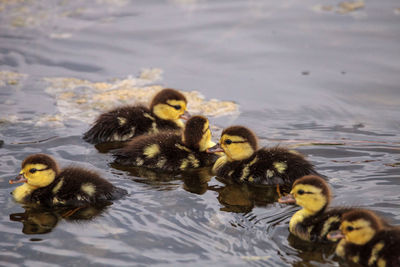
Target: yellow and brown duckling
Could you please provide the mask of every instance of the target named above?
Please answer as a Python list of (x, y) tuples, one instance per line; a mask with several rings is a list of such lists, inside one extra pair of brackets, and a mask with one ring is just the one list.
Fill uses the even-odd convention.
[(172, 89), (164, 89), (157, 93), (153, 98), (149, 108), (142, 106), (126, 106), (117, 108), (102, 114), (98, 117), (91, 128), (84, 134), (83, 139), (89, 143), (96, 144), (107, 142), (122, 141), (126, 141), (131, 139), (136, 136), (151, 133), (155, 133), (161, 130), (181, 130), (184, 125), (180, 118), (187, 119), (189, 115), (186, 110), (187, 101), (184, 95), (176, 90)]
[(262, 185), (292, 184), (293, 181), (305, 175), (317, 173), (310, 162), (309, 162), (300, 154), (282, 147), (264, 148), (258, 149), (257, 138), (252, 131), (242, 126), (233, 126), (226, 129), (222, 132), (219, 144), (207, 151), (214, 153), (217, 152), (223, 152), (226, 154), (217, 160), (213, 167), (213, 172), (219, 177), (231, 179), (238, 182)]
[(183, 171), (196, 168), (210, 166), (214, 163), (218, 156), (214, 154), (207, 153), (206, 150), (216, 144), (211, 141), (211, 133), (208, 119), (202, 116), (193, 116), (188, 120), (182, 133), (173, 132), (169, 131), (156, 134), (139, 136), (133, 139), (123, 148), (117, 151), (114, 155), (116, 163), (122, 165), (144, 167), (168, 171)]
[(363, 266), (392, 267), (400, 267), (400, 227), (389, 226), (385, 221), (369, 210), (359, 209), (344, 214), (340, 228), (338, 231), (330, 233), (327, 237), (332, 239), (342, 238), (336, 248), (336, 254), (341, 257), (359, 264)]
[(95, 172), (76, 167), (70, 167), (60, 170), (55, 160), (51, 157), (45, 154), (34, 154), (26, 158), (22, 163), (22, 169), (17, 177), (9, 182), (12, 184), (17, 183), (24, 183), (12, 192), (13, 197), (17, 202), (26, 203), (35, 203), (47, 206), (69, 205), (76, 206), (88, 205), (102, 203), (119, 198), (127, 193), (124, 189), (118, 188), (114, 186), (109, 182), (101, 177)]
[(279, 203), (293, 204), (295, 203), (303, 208), (296, 212), (292, 217), (289, 224), (289, 231), (294, 235), (305, 241), (328, 241), (327, 234), (332, 231), (339, 229), (342, 215), (352, 209), (350, 208), (334, 208), (328, 209), (331, 198), (331, 191), (326, 181), (320, 177), (313, 175), (308, 175), (296, 180), (293, 184), (290, 194), (279, 199)]

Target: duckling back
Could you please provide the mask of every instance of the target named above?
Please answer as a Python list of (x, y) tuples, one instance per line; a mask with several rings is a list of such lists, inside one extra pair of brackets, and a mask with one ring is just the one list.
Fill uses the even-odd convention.
[(137, 137), (132, 140), (123, 148), (118, 151), (114, 154), (115, 162), (122, 165), (126, 165), (159, 169), (169, 171), (181, 171), (189, 169), (209, 166), (213, 164), (218, 156), (204, 152), (199, 151), (188, 147), (183, 143), (181, 135), (175, 132), (162, 132), (162, 133)]
[(126, 107), (121, 107), (102, 114), (98, 117), (92, 127), (84, 134), (83, 139), (89, 143), (96, 144), (105, 142), (126, 141), (143, 134), (155, 132), (166, 129), (173, 130), (177, 130), (181, 129), (177, 124), (172, 121), (160, 119), (152, 114), (152, 112), (147, 108), (143, 106), (124, 106)]
[(314, 174), (318, 173), (314, 169), (313, 165), (304, 158), (301, 154), (290, 151), (287, 148), (275, 147), (273, 148), (263, 148), (255, 152), (253, 156), (245, 160), (239, 161), (227, 161), (217, 168), (217, 176), (233, 179), (238, 182), (267, 185), (286, 184), (290, 185), (297, 179), (305, 175)]
[(39, 202), (40, 204), (44, 204), (48, 206), (57, 205), (74, 205), (72, 206), (103, 203), (107, 201), (115, 200), (127, 194), (126, 190), (114, 186), (109, 182), (101, 177), (95, 172), (75, 167), (69, 167), (60, 172), (60, 173), (57, 177), (49, 186), (35, 190), (30, 197), (30, 202)]

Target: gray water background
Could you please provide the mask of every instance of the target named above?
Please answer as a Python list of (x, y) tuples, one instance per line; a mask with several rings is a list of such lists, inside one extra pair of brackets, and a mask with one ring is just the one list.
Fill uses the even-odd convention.
[[(256, 132), (264, 146), (295, 144), (307, 144), (296, 148), (310, 159), (320, 172), (328, 177), (334, 192), (334, 205), (361, 206), (377, 211), (394, 224), (400, 224), (399, 166), (400, 92), (400, 5), (398, 1), (365, 1), (365, 7), (342, 15), (339, 11), (339, 1), (105, 1), (0, 1), (0, 70), (18, 72), (27, 76), (17, 84), (10, 83), (0, 87), (0, 138), (5, 144), (1, 147), (0, 172), (0, 203), (2, 207), (0, 223), (0, 265), (14, 266), (93, 265), (109, 266), (156, 265), (169, 266), (205, 265), (322, 266), (340, 265), (330, 250), (293, 240), (288, 231), (288, 222), (297, 207), (280, 205), (258, 191), (234, 185), (226, 185), (212, 176), (206, 184), (191, 177), (164, 179), (139, 178), (110, 166), (111, 158), (80, 139), (88, 124), (73, 121), (60, 128), (37, 126), (32, 122), (36, 117), (57, 112), (53, 97), (45, 92), (44, 77), (72, 77), (98, 81), (137, 75), (144, 68), (156, 67), (164, 70), (162, 85), (187, 91), (198, 90), (207, 98), (236, 101), (240, 107), (240, 115), (210, 118), (212, 123), (222, 128), (234, 124), (246, 125)], [(32, 222), (42, 214), (14, 202), (9, 193), (15, 188), (7, 182), (19, 172), (20, 163), (27, 155), (40, 152), (54, 155), (63, 166), (76, 162), (86, 167), (96, 169), (115, 184), (128, 190), (130, 195), (109, 207), (91, 221), (50, 220), (47, 234), (24, 234), (22, 223), (10, 220), (10, 214), (26, 212)], [(59, 138), (36, 144), (12, 144), (24, 141), (44, 139), (54, 135)], [(17, 115), (18, 121), (6, 120)]]

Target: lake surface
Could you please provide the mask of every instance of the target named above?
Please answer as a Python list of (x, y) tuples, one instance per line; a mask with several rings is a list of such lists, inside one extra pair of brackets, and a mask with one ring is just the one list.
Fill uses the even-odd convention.
[[(102, 266), (158, 265), (163, 266), (245, 265), (264, 266), (339, 266), (330, 246), (314, 246), (288, 235), (288, 221), (298, 207), (277, 204), (276, 192), (231, 184), (209, 175), (207, 170), (175, 176), (133, 170), (129, 171), (112, 168), (110, 154), (85, 142), (80, 138), (98, 112), (118, 104), (148, 101), (151, 92), (165, 86), (180, 89), (197, 97), (188, 110), (208, 115), (213, 125), (213, 137), (216, 142), (222, 128), (235, 124), (246, 125), (257, 133), (263, 146), (282, 145), (297, 149), (316, 165), (317, 170), (328, 177), (334, 192), (333, 205), (358, 206), (375, 210), (394, 224), (400, 224), (400, 3), (394, 0), (356, 2), (349, 6), (340, 5), (340, 1), (293, 0), (273, 1), (210, 1), (202, 0), (140, 1), (108, 0), (71, 1), (17, 1), (0, 1), (0, 203), (2, 207), (0, 222), (0, 265), (13, 266), (97, 265)], [(21, 162), (27, 155), (38, 152), (52, 154), (64, 166), (75, 164), (96, 170), (116, 185), (128, 189), (129, 195), (108, 207), (84, 210), (68, 219), (62, 218), (64, 210), (44, 210), (38, 207), (26, 207), (13, 201), (10, 193), (15, 187), (7, 182), (18, 174)], [(133, 87), (141, 96), (124, 98)], [(194, 90), (204, 95), (202, 100)]]

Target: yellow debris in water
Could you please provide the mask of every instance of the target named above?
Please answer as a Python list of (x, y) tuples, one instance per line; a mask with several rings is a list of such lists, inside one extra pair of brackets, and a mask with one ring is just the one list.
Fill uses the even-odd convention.
[(339, 8), (338, 13), (345, 14), (365, 7), (365, 4), (363, 0), (359, 0), (361, 1), (349, 2), (342, 2), (339, 4)]
[(357, 1), (349, 2), (347, 1), (339, 3), (338, 6), (335, 7), (331, 5), (323, 5), (319, 4), (312, 7), (312, 10), (316, 12), (336, 12), (340, 14), (347, 14), (363, 8), (365, 7), (365, 4), (363, 0), (359, 0)]
[(27, 75), (14, 72), (10, 71), (0, 71), (0, 87), (8, 85), (15, 85), (19, 84), (20, 81), (24, 79)]
[[(72, 119), (91, 123), (99, 114), (118, 106), (142, 104), (148, 106), (153, 96), (158, 92), (164, 88), (164, 86), (154, 84), (162, 79), (162, 70), (155, 68), (153, 69), (144, 69), (137, 79), (130, 76), (124, 79), (114, 79), (108, 82), (93, 82), (81, 79), (64, 77), (48, 78), (43, 78), (50, 85), (46, 88), (46, 92), (55, 97), (58, 110), (57, 116), (62, 118), (60, 121)], [(198, 91), (182, 91), (188, 101), (188, 111), (192, 114), (201, 114), (207, 116), (216, 116), (237, 114), (238, 110), (238, 106), (235, 102), (215, 100), (217, 99), (206, 100)]]

